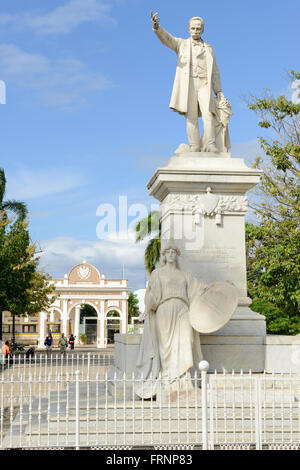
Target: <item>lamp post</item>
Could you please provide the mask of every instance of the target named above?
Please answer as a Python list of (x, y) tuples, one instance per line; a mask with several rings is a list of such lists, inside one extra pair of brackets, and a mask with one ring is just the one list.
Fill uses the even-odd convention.
[(15, 344), (15, 315), (16, 314), (12, 313), (12, 334), (11, 343), (11, 347), (14, 348)]
[(0, 341), (2, 341), (2, 336), (3, 320), (3, 313), (1, 307), (0, 308)]

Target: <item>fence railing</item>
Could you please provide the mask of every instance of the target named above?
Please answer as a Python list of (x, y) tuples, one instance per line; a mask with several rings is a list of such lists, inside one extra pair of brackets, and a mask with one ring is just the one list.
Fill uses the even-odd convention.
[[(33, 362), (24, 368), (24, 364), (16, 364), (3, 372), (0, 378), (0, 448), (7, 448), (128, 448), (134, 447), (224, 449), (298, 449), (300, 445), (300, 376), (291, 374), (286, 376), (247, 373), (229, 374), (207, 374), (208, 364), (202, 360), (199, 372), (174, 381), (161, 377), (147, 385), (141, 378), (122, 376), (108, 372), (109, 366), (99, 357), (93, 361), (91, 355), (80, 362), (81, 368), (69, 360), (52, 361), (51, 365), (44, 363), (44, 368)], [(141, 400), (140, 395), (150, 397)]]
[(26, 378), (29, 373), (35, 377), (47, 378), (49, 374), (56, 375), (60, 373), (62, 374), (68, 372), (71, 378), (75, 379), (75, 371), (80, 369), (82, 376), (95, 377), (97, 372), (100, 370), (104, 371), (115, 362), (113, 355), (109, 354), (86, 353), (70, 352), (68, 351), (65, 356), (59, 353), (52, 353), (49, 357), (46, 353), (42, 354), (37, 354), (32, 357), (30, 355), (27, 359), (25, 354), (14, 355), (9, 361), (3, 360), (3, 364), (0, 368), (0, 372), (5, 373), (5, 376), (9, 375), (13, 373), (15, 380), (19, 380), (20, 377)]

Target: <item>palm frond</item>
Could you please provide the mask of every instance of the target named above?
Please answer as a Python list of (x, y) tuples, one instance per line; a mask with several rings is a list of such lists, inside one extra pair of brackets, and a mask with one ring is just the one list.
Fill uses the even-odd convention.
[(136, 242), (139, 242), (143, 240), (151, 234), (155, 232), (159, 232), (160, 233), (161, 226), (160, 219), (160, 215), (159, 211), (151, 211), (148, 215), (148, 216), (142, 219), (136, 224), (135, 229), (136, 238)]
[(28, 210), (27, 207), (25, 203), (13, 200), (8, 200), (3, 203), (3, 209), (7, 211), (7, 210), (11, 211), (16, 214), (19, 221), (24, 221), (28, 214)]
[(6, 180), (5, 173), (3, 168), (0, 168), (0, 206), (2, 209), (2, 205), (5, 194), (6, 188)]
[(158, 238), (154, 238), (150, 240), (145, 250), (144, 258), (145, 264), (146, 269), (149, 274), (155, 269), (160, 257), (161, 241), (160, 235)]

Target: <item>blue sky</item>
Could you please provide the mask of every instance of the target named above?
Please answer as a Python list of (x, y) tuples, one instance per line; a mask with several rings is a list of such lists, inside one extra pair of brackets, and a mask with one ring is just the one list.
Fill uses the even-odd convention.
[(257, 156), (258, 148), (256, 139), (260, 132), (255, 115), (248, 110), (243, 100), (243, 95), (258, 94), (268, 87), (275, 94), (290, 93), (286, 76), (289, 69), (299, 70), (299, 29), (300, 3), (294, 0), (270, 0), (246, 2), (235, 0), (209, 2), (165, 0), (2, 0), (0, 8), (0, 79), (5, 81), (7, 89), (6, 105), (0, 105), (1, 139), (0, 166), (4, 167), (8, 181), (8, 196), (25, 201), (30, 211), (30, 229), (33, 240), (38, 241), (44, 251), (40, 262), (52, 276), (61, 276), (84, 258), (95, 265), (108, 276), (119, 277), (125, 264), (125, 273), (134, 289), (143, 287), (145, 280), (143, 264), (143, 246), (136, 246), (132, 239), (113, 237), (103, 241), (97, 238), (96, 229), (99, 218), (95, 213), (99, 204), (108, 203), (117, 206), (120, 194), (128, 197), (128, 204), (145, 204), (149, 209), (154, 200), (147, 195), (146, 184), (156, 167), (164, 164), (181, 142), (186, 142), (184, 119), (168, 109), (176, 65), (176, 54), (161, 45), (151, 29), (150, 10), (159, 11), (162, 26), (177, 37), (187, 37), (187, 22), (191, 16), (202, 16), (205, 21), (204, 40), (213, 45), (220, 71), (224, 94), (231, 102), (234, 114), (230, 126), (233, 156), (245, 157), (249, 161)]

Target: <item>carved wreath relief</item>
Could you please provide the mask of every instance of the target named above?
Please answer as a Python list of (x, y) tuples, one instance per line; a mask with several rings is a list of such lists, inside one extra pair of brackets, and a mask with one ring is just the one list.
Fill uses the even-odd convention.
[(77, 269), (77, 273), (79, 277), (83, 280), (87, 280), (90, 276), (91, 272), (91, 269), (87, 266), (81, 266)]
[(217, 225), (221, 224), (221, 216), (225, 213), (246, 213), (248, 208), (248, 199), (246, 196), (224, 195), (220, 195), (212, 194), (211, 188), (207, 186), (206, 193), (194, 195), (177, 193), (169, 194), (161, 205), (161, 212), (162, 216), (169, 210), (181, 211), (182, 210), (192, 211), (195, 217), (195, 223), (199, 223), (200, 215), (211, 217), (215, 216)]

